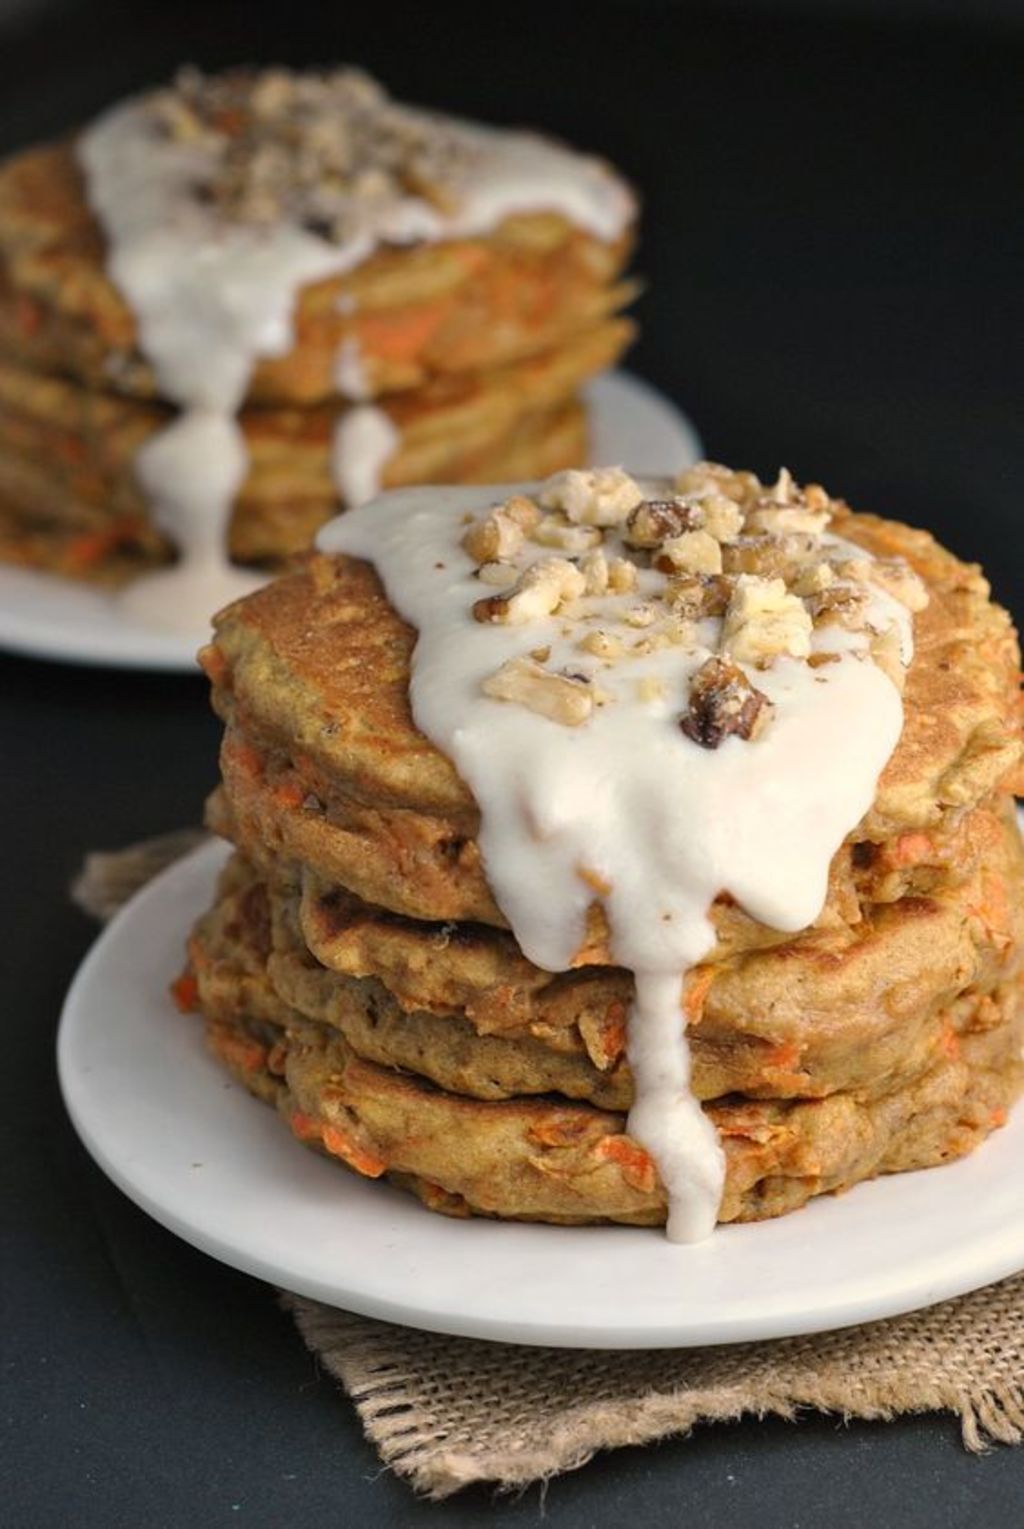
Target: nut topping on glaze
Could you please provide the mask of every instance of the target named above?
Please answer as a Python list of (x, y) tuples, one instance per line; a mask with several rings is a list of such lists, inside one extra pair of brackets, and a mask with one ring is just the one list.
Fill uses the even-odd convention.
[(555, 613), (564, 601), (573, 600), (584, 593), (586, 580), (574, 563), (562, 558), (544, 558), (528, 566), (507, 594), (489, 597), (476, 602), (473, 607), (474, 618), (481, 622), (528, 623)]
[(765, 695), (751, 684), (742, 669), (725, 659), (714, 657), (706, 661), (690, 680), (689, 708), (679, 722), (685, 735), (705, 749), (716, 749), (729, 736), (734, 735), (747, 741), (760, 737), (774, 709)]
[(535, 660), (524, 657), (508, 661), (483, 682), (484, 693), (494, 699), (521, 704), (531, 711), (566, 726), (578, 726), (588, 719), (593, 709), (594, 699), (592, 688), (586, 679), (552, 672)]
[(562, 510), (570, 521), (602, 527), (609, 527), (621, 524), (643, 497), (643, 492), (633, 478), (619, 466), (600, 469), (584, 470), (570, 469), (548, 480), (541, 490), (540, 501), (544, 508)]

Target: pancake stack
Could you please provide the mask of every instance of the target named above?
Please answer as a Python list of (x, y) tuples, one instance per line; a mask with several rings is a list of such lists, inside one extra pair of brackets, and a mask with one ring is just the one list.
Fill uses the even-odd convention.
[[(501, 216), (464, 218), (457, 193), (463, 126), (394, 105), (373, 82), (351, 70), (320, 76), (271, 71), (206, 78), (186, 70), (172, 87), (129, 104), (139, 140), (165, 141), (207, 157), (192, 200), (212, 215), (204, 234), (215, 247), (222, 226), (261, 233), (294, 226), (329, 250), (350, 250), (337, 274), (299, 284), (293, 295), (290, 338), (262, 350), (242, 391), (239, 418), (247, 468), (232, 498), (225, 544), (236, 562), (275, 568), (310, 544), (318, 527), (349, 503), (383, 488), (422, 482), (484, 482), (541, 475), (585, 459), (588, 427), (580, 388), (619, 356), (633, 331), (619, 312), (634, 290), (621, 276), (632, 242), (633, 203), (627, 187), (602, 164), (528, 137), (470, 128), (482, 155), (557, 153), (560, 181), (554, 193), (534, 163)], [(117, 275), (117, 252), (84, 171), (83, 139), (30, 148), (0, 166), (0, 559), (112, 586), (171, 561), (182, 547), (138, 475), (139, 452), (196, 397), (167, 392), (141, 320)], [(356, 247), (355, 212), (383, 225), (397, 207), (406, 224)], [(596, 233), (587, 197), (617, 209)], [(207, 333), (212, 358), (217, 325), (211, 320)]]
[[(394, 612), (370, 563), (316, 554), (301, 568), (221, 613), (203, 661), (224, 726), (221, 785), (209, 803), (209, 825), (235, 847), (211, 907), (196, 923), (176, 995), (181, 1008), (201, 1011), (211, 1051), (249, 1090), (276, 1107), (299, 1140), (370, 1178), (387, 1177), (442, 1213), (573, 1223), (661, 1224), (667, 1199), (653, 1159), (625, 1129), (634, 1089), (626, 1050), (633, 977), (611, 961), (601, 897), (594, 895), (586, 941), (570, 971), (544, 971), (522, 954), (494, 897), (478, 843), (480, 810), (447, 758), (415, 728), (409, 705), (410, 661), (417, 634)], [(978, 570), (960, 562), (925, 533), (830, 503), (833, 530), (928, 595), (914, 600), (914, 656), (905, 677), (903, 733), (878, 782), (873, 805), (833, 857), (824, 907), (812, 926), (793, 935), (766, 927), (723, 894), (711, 909), (716, 945), (687, 975), (680, 1019), (690, 1038), (694, 1088), (727, 1159), (720, 1222), (770, 1218), (879, 1174), (939, 1165), (970, 1152), (1003, 1121), (1023, 1082), (1021, 989), (1024, 864), (1011, 791), (1021, 778), (1016, 634)], [(768, 495), (754, 477), (702, 466), (657, 501), (678, 504), (711, 481), (751, 520), (760, 505), (805, 511), (810, 499), (788, 483)], [(763, 556), (780, 568), (780, 541), (745, 535), (722, 547), (727, 569)]]

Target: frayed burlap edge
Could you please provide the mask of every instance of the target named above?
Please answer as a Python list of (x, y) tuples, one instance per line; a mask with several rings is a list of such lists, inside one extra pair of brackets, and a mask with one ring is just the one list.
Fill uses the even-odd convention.
[(596, 1351), (544, 1349), (447, 1337), (358, 1318), (297, 1296), (282, 1296), (308, 1345), (352, 1397), (368, 1437), (385, 1463), (427, 1496), (441, 1499), (472, 1483), (489, 1482), (509, 1491), (583, 1465), (598, 1451), (686, 1434), (699, 1424), (735, 1420), (744, 1415), (793, 1417), (802, 1407), (859, 1419), (885, 1419), (900, 1413), (943, 1411), (958, 1415), (966, 1448), (977, 1452), (992, 1440), (1015, 1445), (1024, 1438), (1024, 1277), (1019, 1276), (966, 1297), (885, 1322), (820, 1335), (698, 1350)]
[[(280, 1294), (308, 1347), (351, 1396), (367, 1436), (385, 1464), (427, 1497), (440, 1500), (475, 1482), (513, 1490), (581, 1466), (598, 1451), (688, 1434), (697, 1424), (736, 1420), (744, 1415), (792, 1417), (803, 1407), (857, 1419), (883, 1419), (906, 1413), (944, 1411), (959, 1416), (965, 1447), (978, 1452), (990, 1442), (1017, 1444), (1024, 1440), (1024, 1274), (953, 1301), (883, 1322), (819, 1335), (697, 1350), (611, 1351), (559, 1350), (454, 1338), (364, 1319), (291, 1294)], [(71, 892), (77, 904), (100, 919), (109, 918), (136, 889), (203, 839), (199, 832), (185, 829), (115, 853), (90, 855)]]

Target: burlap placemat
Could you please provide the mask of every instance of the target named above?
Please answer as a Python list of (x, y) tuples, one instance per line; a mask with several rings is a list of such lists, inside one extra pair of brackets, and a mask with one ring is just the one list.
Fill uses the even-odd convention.
[[(511, 1490), (579, 1466), (600, 1450), (688, 1433), (696, 1424), (738, 1419), (743, 1414), (792, 1416), (806, 1406), (852, 1418), (887, 1418), (902, 1412), (947, 1411), (960, 1416), (964, 1445), (975, 1452), (993, 1440), (1014, 1445), (1024, 1439), (1024, 1274), (962, 1298), (896, 1319), (822, 1335), (697, 1350), (603, 1351), (540, 1349), (441, 1336), (364, 1319), (285, 1292), (281, 1298), (318, 1361), (342, 1382), (383, 1462), (429, 1497), (445, 1497), (472, 1483), (487, 1482)], [(152, 875), (197, 843), (201, 835), (185, 830), (112, 854), (91, 854), (72, 890), (79, 905), (104, 919)]]

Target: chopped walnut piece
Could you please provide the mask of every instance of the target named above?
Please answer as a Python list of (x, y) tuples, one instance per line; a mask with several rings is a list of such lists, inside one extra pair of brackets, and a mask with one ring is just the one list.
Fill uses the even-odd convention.
[(763, 488), (755, 474), (748, 472), (737, 472), (721, 464), (703, 460), (680, 474), (676, 481), (676, 488), (681, 494), (719, 495), (742, 505), (753, 499)]
[(543, 515), (533, 529), (532, 539), (542, 545), (559, 549), (571, 555), (580, 555), (600, 546), (603, 538), (602, 530), (597, 525), (577, 524), (570, 521), (560, 511)]
[(873, 559), (868, 566), (868, 580), (888, 593), (912, 612), (917, 613), (924, 609), (929, 603), (928, 591), (920, 578), (902, 557)]
[(745, 740), (754, 740), (762, 734), (774, 710), (767, 697), (752, 684), (739, 666), (720, 657), (711, 657), (697, 670), (690, 681), (688, 710), (679, 721), (685, 735), (703, 748), (718, 748), (727, 736), (735, 735)]
[(640, 603), (628, 608), (624, 615), (625, 622), (630, 626), (636, 628), (646, 628), (654, 623), (656, 615), (654, 607), (647, 603)]
[(477, 569), (476, 576), (480, 582), (493, 587), (507, 588), (516, 582), (518, 575), (518, 570), (512, 563), (495, 562), (484, 563)]
[(751, 575), (739, 575), (723, 622), (722, 647), (734, 660), (756, 664), (768, 663), (781, 654), (804, 658), (810, 653), (811, 617), (799, 598), (789, 593), (782, 579), (765, 579)]
[(629, 514), (624, 535), (627, 545), (641, 549), (652, 549), (660, 547), (664, 542), (698, 526), (700, 517), (696, 508), (681, 499), (665, 500), (643, 500)]
[(870, 639), (870, 654), (873, 661), (887, 676), (902, 695), (906, 679), (906, 668), (902, 659), (899, 631), (893, 626), (882, 632), (872, 632)]
[(723, 566), (728, 573), (749, 573), (768, 578), (780, 577), (791, 585), (808, 562), (820, 560), (821, 550), (817, 537), (791, 532), (780, 535), (744, 535), (733, 543), (722, 548)]
[[(508, 504), (496, 507), (483, 518), (471, 524), (461, 538), (461, 547), (479, 564), (512, 558), (522, 548), (526, 528), (523, 523), (524, 516), (516, 510), (517, 501), (511, 500)], [(530, 501), (520, 501), (526, 505)]]
[(840, 582), (834, 582), (809, 599), (810, 612), (815, 626), (839, 625), (858, 630), (865, 625), (869, 598), (868, 591), (862, 586)]
[(618, 594), (631, 593), (636, 589), (638, 580), (638, 573), (636, 565), (630, 559), (620, 558), (614, 558), (608, 561), (608, 588), (611, 593)]
[(506, 662), (483, 682), (483, 692), (493, 699), (519, 704), (539, 715), (566, 726), (579, 726), (590, 717), (595, 701), (589, 682), (585, 678), (555, 673), (544, 668), (530, 658), (520, 657)]
[(705, 530), (690, 530), (669, 539), (663, 543), (655, 558), (655, 566), (664, 571), (676, 571), (695, 574), (718, 574), (722, 572), (723, 564), (722, 548), (719, 542)]
[(744, 530), (749, 533), (765, 533), (777, 535), (789, 532), (798, 532), (820, 537), (826, 529), (831, 517), (826, 511), (813, 511), (800, 504), (779, 504), (773, 501), (760, 500), (747, 515)]
[(729, 498), (715, 493), (699, 500), (700, 526), (718, 541), (724, 543), (730, 542), (740, 535), (743, 523), (743, 512), (739, 505)]
[(818, 650), (809, 654), (807, 660), (808, 667), (816, 669), (827, 666), (840, 661), (842, 656), (837, 652)]
[(540, 501), (544, 508), (564, 511), (569, 520), (576, 523), (605, 527), (620, 525), (643, 497), (642, 491), (633, 478), (619, 466), (588, 470), (570, 469), (554, 476), (543, 485), (540, 494)]
[(670, 579), (664, 594), (675, 617), (685, 622), (692, 622), (712, 617), (723, 617), (732, 596), (734, 581), (726, 575), (714, 575), (709, 576), (689, 575)]
[(609, 589), (609, 568), (607, 559), (603, 551), (597, 549), (586, 554), (580, 561), (578, 566), (585, 579), (585, 595), (604, 595)]
[(584, 594), (585, 578), (571, 562), (558, 558), (543, 558), (526, 568), (514, 586), (506, 593), (477, 601), (472, 608), (475, 620), (482, 622), (526, 623), (553, 614), (563, 602), (575, 599)]
[(820, 562), (802, 568), (791, 583), (792, 592), (802, 597), (809, 597), (819, 594), (833, 583), (835, 579), (834, 569), (826, 562)]
[(592, 655), (609, 661), (621, 657), (624, 651), (624, 645), (620, 636), (602, 629), (595, 629), (585, 634), (579, 643), (579, 648)]

